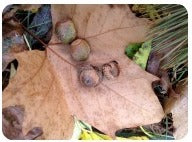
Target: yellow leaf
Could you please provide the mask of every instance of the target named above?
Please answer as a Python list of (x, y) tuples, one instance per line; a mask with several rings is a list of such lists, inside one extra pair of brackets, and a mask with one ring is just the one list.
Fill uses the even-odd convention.
[(149, 138), (145, 136), (130, 136), (132, 137), (128, 137), (127, 139), (136, 140), (149, 140)]
[(145, 136), (130, 136), (132, 137), (124, 138), (120, 137), (116, 137), (116, 140), (149, 140), (149, 138)]
[(89, 135), (88, 131), (84, 130), (83, 129), (80, 137), (81, 140), (92, 140), (92, 138), (90, 134)]
[(104, 140), (104, 139), (95, 133), (94, 132), (90, 132), (90, 134), (93, 140)]
[(112, 138), (107, 135), (102, 134), (95, 132), (96, 134), (100, 136), (103, 140), (112, 140)]
[(111, 140), (113, 139), (108, 136), (103, 134), (96, 133), (98, 132), (89, 131), (84, 129), (83, 129), (82, 128), (82, 132), (80, 138), (82, 140)]

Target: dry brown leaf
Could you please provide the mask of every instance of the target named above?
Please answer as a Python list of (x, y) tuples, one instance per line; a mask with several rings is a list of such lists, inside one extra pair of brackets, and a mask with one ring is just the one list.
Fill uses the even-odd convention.
[(174, 136), (176, 139), (180, 139), (184, 137), (187, 134), (188, 130), (188, 95), (187, 97), (188, 92), (187, 88), (186, 88), (184, 93), (182, 97), (178, 100), (177, 101), (175, 104), (175, 105), (172, 110), (174, 125), (174, 126), (176, 129), (175, 133), (174, 131)]
[[(3, 21), (2, 26), (2, 33), (3, 37), (2, 48), (2, 70), (4, 71), (9, 63), (13, 61), (15, 58), (13, 54), (15, 53), (22, 52), (26, 49), (26, 45), (23, 36), (23, 32), (24, 32), (20, 24), (15, 21), (12, 19), (10, 20), (6, 21)], [(15, 8), (17, 6), (9, 5), (4, 9), (8, 9), (12, 7), (13, 8), (9, 13), (9, 9), (8, 12), (4, 12), (7, 13), (4, 15), (11, 13), (9, 18), (8, 16), (7, 19), (11, 18), (16, 11)]]
[(17, 139), (15, 140), (22, 139), (26, 139), (30, 140), (34, 139), (39, 136), (43, 133), (41, 128), (37, 127), (35, 127), (28, 132), (27, 135), (23, 135), (22, 130), (22, 126), (24, 115), (24, 111), (25, 111), (23, 107), (21, 106), (8, 106), (10, 107), (3, 108), (2, 112), (3, 116), (2, 115), (3, 127), (3, 134), (9, 139)]
[(158, 54), (154, 52), (151, 52), (148, 59), (147, 64), (147, 66), (146, 71), (154, 75), (159, 76), (160, 74), (160, 68), (159, 70), (160, 63), (160, 59), (162, 55)]
[(183, 86), (180, 84), (179, 83), (180, 88), (179, 86), (176, 91), (180, 90), (179, 91), (181, 95), (181, 97), (176, 97), (178, 98), (173, 97), (169, 99), (166, 103), (165, 108), (165, 113), (172, 113), (173, 121), (173, 125), (175, 129), (175, 132), (173, 134), (176, 140), (183, 138), (187, 133), (188, 131), (188, 89), (187, 85)]
[(42, 127), (43, 133), (42, 139), (65, 139), (70, 138), (72, 132), (73, 126), (73, 120), (68, 110), (62, 90), (58, 81), (55, 77), (55, 73), (54, 73), (50, 64), (45, 56), (45, 52), (37, 51), (25, 51), (15, 56), (19, 63), (19, 66), (16, 75), (11, 79), (9, 84), (3, 93), (3, 108), (6, 107), (16, 105), (20, 105), (24, 106), (25, 112), (23, 126), (23, 130), (24, 136), (32, 127)]
[[(52, 5), (53, 28), (57, 21), (67, 18), (71, 18), (74, 22), (78, 32), (78, 37), (85, 38), (91, 46), (91, 53), (87, 62), (96, 65), (101, 65), (115, 59), (119, 63), (120, 69), (120, 76), (115, 80), (105, 80), (95, 88), (84, 88), (79, 82), (76, 65), (78, 64), (71, 59), (68, 45), (49, 45), (47, 52), (48, 61), (43, 54), (45, 53), (35, 51), (22, 53), (16, 57), (19, 59), (19, 69), (17, 74), (11, 81), (10, 85), (6, 88), (3, 94), (3, 107), (16, 104), (21, 104), (25, 106), (26, 113), (26, 117), (24, 121), (24, 128), (25, 132), (35, 125), (39, 127), (43, 127), (44, 134), (43, 135), (45, 139), (56, 139), (69, 138), (72, 127), (70, 115), (75, 115), (79, 119), (84, 121), (95, 127), (105, 133), (114, 136), (115, 130), (160, 122), (164, 115), (162, 107), (152, 89), (151, 83), (159, 78), (146, 72), (124, 55), (124, 49), (127, 44), (131, 42), (143, 42), (149, 23), (146, 19), (139, 19), (134, 16), (126, 5), (122, 6), (94, 5)], [(60, 42), (54, 33), (50, 43)], [(26, 57), (31, 59), (26, 59)]]
[[(118, 6), (114, 5), (112, 9), (109, 5), (63, 5), (65, 6), (52, 5), (52, 10), (53, 26), (54, 28), (55, 23), (66, 18), (70, 18), (73, 20), (78, 32), (78, 37), (85, 38), (92, 47), (88, 62), (94, 65), (101, 65), (115, 59), (119, 64), (121, 69), (120, 71), (120, 75), (117, 79), (112, 81), (104, 80), (100, 85), (95, 88), (85, 88), (80, 85), (78, 80), (77, 69), (59, 58), (52, 51), (48, 50), (48, 56), (50, 61), (53, 65), (59, 80), (60, 80), (68, 105), (72, 114), (77, 116), (80, 119), (90, 124), (105, 133), (113, 136), (116, 130), (127, 127), (131, 127), (158, 122), (160, 121), (164, 114), (161, 106), (151, 87), (151, 82), (158, 78), (144, 71), (124, 55), (124, 49), (127, 43), (134, 42), (143, 41), (147, 30), (147, 26), (150, 23), (144, 19), (136, 18), (131, 12), (127, 5)], [(58, 45), (54, 45), (50, 48), (55, 51), (59, 56), (73, 64), (77, 64), (70, 58), (69, 46)], [(59, 42), (54, 33), (51, 42), (52, 43)]]
[[(12, 31), (7, 33), (3, 36), (2, 49), (3, 53), (2, 51), (2, 70), (4, 71), (9, 63), (13, 61), (15, 59), (14, 54), (15, 53), (24, 52), (22, 51), (26, 50), (26, 45), (23, 37), (22, 34), (19, 30), (20, 29), (16, 30), (13, 30), (12, 28)], [(8, 27), (4, 26), (2, 27), (5, 28), (10, 28)]]

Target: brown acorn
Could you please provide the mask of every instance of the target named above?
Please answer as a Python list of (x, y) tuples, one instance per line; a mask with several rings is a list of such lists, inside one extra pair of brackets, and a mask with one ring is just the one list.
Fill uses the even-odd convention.
[(120, 72), (119, 66), (117, 62), (116, 61), (112, 61), (108, 63), (107, 63), (102, 66), (102, 70), (104, 77), (108, 79), (109, 80), (111, 80), (119, 76)]
[(73, 59), (77, 61), (84, 61), (89, 57), (90, 51), (90, 47), (88, 43), (86, 43), (88, 42), (82, 39), (76, 39), (78, 40), (73, 41), (70, 48), (70, 52)]
[(81, 67), (79, 75), (79, 79), (82, 85), (88, 87), (94, 87), (98, 85), (102, 80), (102, 74), (100, 70), (96, 67), (91, 65), (83, 65), (85, 66)]
[(56, 23), (55, 27), (55, 31), (58, 38), (65, 44), (67, 44), (71, 42), (75, 39), (76, 35), (76, 30), (74, 24), (71, 20), (64, 20), (66, 21), (61, 21)]

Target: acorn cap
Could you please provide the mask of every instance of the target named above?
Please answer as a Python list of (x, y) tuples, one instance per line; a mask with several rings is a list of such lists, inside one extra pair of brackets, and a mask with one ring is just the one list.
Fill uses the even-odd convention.
[(118, 63), (115, 61), (109, 61), (111, 62), (107, 63), (102, 66), (102, 70), (103, 74), (106, 79), (110, 80), (114, 79), (119, 76), (120, 72), (120, 69)]
[(84, 65), (86, 66), (82, 66), (80, 69), (80, 71), (79, 78), (82, 85), (88, 87), (94, 87), (98, 85), (102, 80), (102, 74), (100, 70), (96, 67), (94, 67), (91, 65)]

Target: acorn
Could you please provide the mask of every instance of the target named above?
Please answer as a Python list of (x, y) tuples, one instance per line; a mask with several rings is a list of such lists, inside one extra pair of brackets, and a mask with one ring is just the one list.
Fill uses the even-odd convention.
[(114, 79), (119, 76), (120, 72), (120, 71), (119, 67), (118, 62), (114, 61), (110, 61), (112, 62), (107, 63), (102, 66), (102, 70), (103, 74), (106, 79), (110, 80)]
[(90, 47), (87, 41), (86, 41), (82, 39), (78, 39), (74, 41), (73, 41), (70, 48), (70, 52), (73, 59), (77, 61), (84, 61), (88, 59), (90, 52)]
[(55, 31), (58, 38), (65, 44), (67, 44), (71, 42), (75, 39), (77, 32), (76, 34), (76, 30), (74, 24), (71, 20), (66, 20), (64, 21), (60, 21), (56, 23), (55, 27)]
[(80, 68), (79, 79), (82, 85), (88, 87), (94, 87), (98, 85), (102, 80), (102, 73), (99, 69), (99, 68), (96, 67), (91, 65), (85, 65)]

